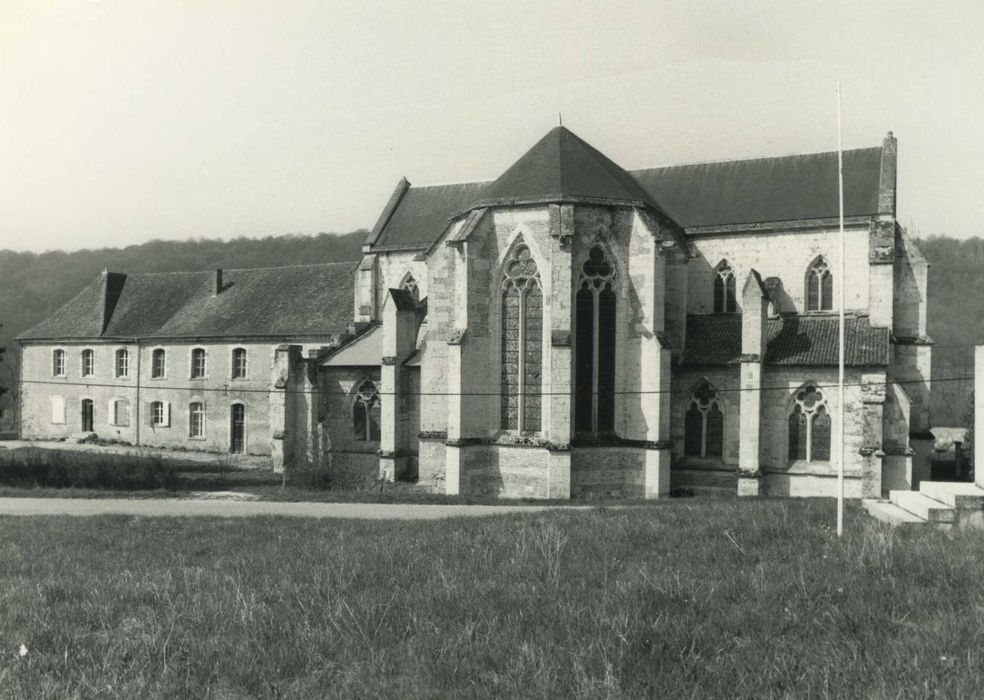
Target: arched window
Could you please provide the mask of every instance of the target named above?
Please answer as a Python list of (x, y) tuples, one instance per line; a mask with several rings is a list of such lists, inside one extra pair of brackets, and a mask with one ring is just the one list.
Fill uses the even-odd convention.
[(189, 404), (189, 438), (201, 438), (205, 436), (205, 417), (204, 404), (200, 402), (193, 402)]
[(797, 392), (790, 406), (788, 417), (789, 445), (788, 456), (791, 461), (801, 460), (809, 462), (830, 461), (831, 443), (831, 430), (832, 422), (826, 398), (815, 385), (806, 385)]
[(206, 353), (204, 348), (194, 348), (191, 353), (191, 360), (190, 377), (196, 379), (204, 378), (206, 374)]
[(245, 348), (235, 348), (232, 352), (232, 379), (243, 379), (247, 378), (247, 352)]
[(129, 361), (129, 351), (125, 348), (116, 349), (115, 356), (115, 365), (114, 370), (116, 378), (123, 378), (128, 377)]
[(543, 302), (538, 269), (527, 245), (521, 242), (514, 247), (504, 266), (501, 287), (501, 373), (500, 427), (504, 430), (519, 430), (525, 432), (533, 432), (541, 430), (541, 405), (543, 326)]
[(89, 377), (94, 375), (94, 350), (90, 349), (84, 349), (81, 354), (81, 375), (84, 377)]
[(359, 387), (356, 392), (352, 410), (353, 422), (353, 434), (356, 441), (376, 442), (380, 440), (380, 401), (376, 387), (371, 381), (365, 380)]
[(616, 269), (601, 245), (594, 245), (582, 267), (576, 297), (575, 322), (575, 432), (589, 434), (610, 433), (614, 431), (614, 417), (617, 291)]
[(417, 282), (411, 273), (407, 272), (401, 284), (400, 288), (410, 293), (415, 303), (419, 303), (420, 299), (420, 294)]
[(53, 376), (61, 377), (66, 375), (66, 371), (65, 350), (61, 349), (55, 349), (52, 354), (52, 372)]
[(735, 276), (732, 269), (726, 260), (722, 260), (714, 270), (713, 295), (714, 313), (733, 313), (737, 311), (736, 300), (736, 287)]
[(827, 261), (821, 255), (814, 260), (806, 274), (807, 311), (823, 311), (832, 310), (833, 306), (832, 276)]
[(698, 384), (693, 393), (685, 417), (685, 456), (719, 458), (723, 456), (723, 446), (724, 424), (720, 400), (715, 389), (705, 380)]
[(165, 374), (166, 354), (165, 350), (162, 348), (153, 349), (151, 360), (151, 378), (164, 378)]

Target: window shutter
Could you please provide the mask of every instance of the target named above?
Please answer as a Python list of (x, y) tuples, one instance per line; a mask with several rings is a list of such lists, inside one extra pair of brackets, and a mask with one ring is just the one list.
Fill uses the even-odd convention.
[(170, 402), (164, 402), (163, 406), (164, 412), (164, 425), (169, 428), (171, 424), (171, 406)]
[(154, 413), (153, 409), (154, 403), (149, 401), (146, 405), (146, 413), (148, 425), (154, 426)]
[(64, 424), (65, 422), (65, 401), (63, 396), (51, 396), (51, 423)]
[(119, 425), (119, 420), (115, 409), (116, 407), (116, 400), (111, 399), (108, 403), (108, 408), (107, 413), (108, 419), (108, 423), (112, 425)]

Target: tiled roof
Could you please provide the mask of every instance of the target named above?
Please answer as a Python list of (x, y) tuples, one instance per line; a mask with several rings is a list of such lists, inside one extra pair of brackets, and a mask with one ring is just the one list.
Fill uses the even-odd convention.
[[(402, 180), (367, 242), (374, 250), (427, 249), (441, 236), (451, 218), (477, 206), (579, 198), (639, 202), (662, 210), (684, 229), (747, 224), (824, 219), (838, 216), (837, 155), (833, 152), (695, 164), (626, 171), (568, 130), (554, 129), (496, 180), (430, 187), (411, 187)], [(845, 216), (865, 216), (877, 214), (882, 147), (844, 151)]]
[[(634, 171), (633, 175), (675, 219), (684, 228), (831, 218), (838, 217), (837, 152), (683, 165)], [(844, 151), (844, 167), (845, 217), (877, 214), (882, 149), (878, 147)]]
[[(22, 340), (56, 339), (237, 337), (269, 337), (322, 336), (343, 334), (352, 320), (355, 262), (223, 271), (223, 289), (218, 295), (211, 294), (216, 271), (178, 273), (104, 274), (46, 320), (18, 336)], [(120, 280), (122, 284), (110, 297), (108, 321), (102, 328), (107, 278)]]
[[(785, 316), (768, 320), (765, 364), (784, 366), (836, 366), (838, 362), (838, 318), (834, 316)], [(686, 343), (681, 362), (692, 365), (728, 365), (738, 363), (741, 357), (741, 317), (737, 315), (693, 315), (688, 317)], [(847, 317), (845, 326), (846, 352), (845, 361), (848, 366), (883, 366), (889, 363), (889, 329), (871, 327), (867, 317)]]

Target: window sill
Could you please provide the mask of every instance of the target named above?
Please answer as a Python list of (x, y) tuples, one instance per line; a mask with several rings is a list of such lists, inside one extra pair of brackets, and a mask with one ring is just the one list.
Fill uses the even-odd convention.
[(208, 437), (204, 436), (190, 436), (187, 438), (189, 441), (196, 442), (206, 442)]

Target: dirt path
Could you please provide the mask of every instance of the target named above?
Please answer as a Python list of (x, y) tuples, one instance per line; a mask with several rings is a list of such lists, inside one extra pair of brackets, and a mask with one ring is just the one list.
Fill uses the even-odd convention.
[(348, 504), (344, 503), (208, 501), (165, 499), (159, 500), (23, 498), (0, 498), (0, 515), (58, 515), (87, 516), (117, 514), (152, 517), (199, 516), (224, 517), (278, 516), (326, 518), (345, 518), (383, 520), (430, 520), (454, 517), (491, 516), (513, 513), (533, 513), (551, 510), (588, 510), (591, 506), (459, 505), (373, 504)]

